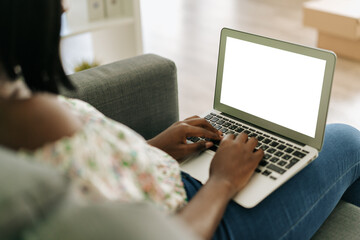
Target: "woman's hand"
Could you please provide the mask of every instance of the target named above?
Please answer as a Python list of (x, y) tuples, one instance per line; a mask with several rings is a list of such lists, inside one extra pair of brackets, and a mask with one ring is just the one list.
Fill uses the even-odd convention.
[(246, 185), (262, 158), (264, 154), (262, 149), (255, 151), (254, 150), (258, 142), (257, 139), (253, 138), (248, 139), (248, 134), (242, 133), (236, 137), (230, 133), (222, 140), (210, 167), (210, 177), (209, 181), (216, 181), (224, 185), (224, 187), (229, 189), (229, 197), (231, 198)]
[(177, 122), (172, 125), (167, 129), (152, 139), (148, 141), (149, 144), (160, 149), (164, 151), (170, 155), (174, 158), (179, 161), (192, 154), (196, 152), (201, 151), (213, 146), (213, 142), (200, 141), (192, 144), (187, 143), (187, 137), (202, 137), (217, 140), (221, 140), (221, 133), (217, 130), (209, 123), (204, 119), (197, 116), (193, 116), (182, 121)]

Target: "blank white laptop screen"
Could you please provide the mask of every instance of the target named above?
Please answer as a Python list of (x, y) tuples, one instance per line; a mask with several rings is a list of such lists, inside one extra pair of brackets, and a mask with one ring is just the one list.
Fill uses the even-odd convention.
[(321, 59), (311, 57), (233, 38), (227, 36), (226, 44), (223, 75), (220, 102), (229, 106), (293, 130), (308, 136), (314, 138), (316, 129), (322, 88), (325, 71), (326, 61)]

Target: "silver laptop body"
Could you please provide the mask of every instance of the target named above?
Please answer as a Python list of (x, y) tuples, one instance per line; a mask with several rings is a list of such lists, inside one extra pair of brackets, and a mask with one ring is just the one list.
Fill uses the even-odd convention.
[[(316, 158), (322, 147), (336, 59), (336, 55), (329, 51), (299, 45), (230, 29), (224, 28), (221, 32), (216, 83), (214, 101), (214, 108), (210, 113), (203, 116), (215, 127), (223, 132), (235, 134), (245, 132), (259, 139), (258, 148), (264, 148), (265, 155), (246, 187), (237, 194), (234, 200), (245, 208), (251, 208), (255, 206)], [(188, 159), (181, 166), (182, 170), (188, 173), (203, 183), (208, 180), (210, 163), (215, 154), (216, 146)], [(202, 139), (194, 137), (189, 140), (194, 142)]]

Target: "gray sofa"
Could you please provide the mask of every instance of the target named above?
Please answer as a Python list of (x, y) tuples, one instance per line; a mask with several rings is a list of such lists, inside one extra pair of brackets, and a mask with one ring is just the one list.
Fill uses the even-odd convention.
[[(0, 239), (89, 239), (197, 239), (178, 220), (165, 216), (145, 203), (134, 203), (130, 204), (111, 202), (96, 204), (75, 204), (67, 194), (69, 186), (68, 181), (62, 174), (47, 166), (35, 163), (32, 159), (26, 159), (18, 157), (10, 150), (0, 146)], [(134, 58), (121, 61), (74, 74), (70, 77), (78, 88), (77, 93), (62, 90), (62, 94), (69, 97), (75, 97), (87, 101), (109, 117), (126, 124), (141, 134), (147, 139), (153, 137), (178, 119), (178, 108), (176, 67), (172, 61), (155, 55), (143, 55)], [(332, 214), (312, 239), (352, 239), (359, 238), (360, 209), (354, 205), (341, 201)]]

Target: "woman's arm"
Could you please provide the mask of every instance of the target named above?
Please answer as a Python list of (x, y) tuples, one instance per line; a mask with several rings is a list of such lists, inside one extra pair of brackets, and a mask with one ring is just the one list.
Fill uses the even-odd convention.
[(204, 239), (210, 239), (214, 233), (223, 215), (227, 205), (230, 199), (230, 191), (229, 186), (223, 185), (220, 183), (209, 179), (209, 181), (205, 184), (188, 204), (177, 214), (196, 234)]
[(255, 138), (250, 138), (245, 134), (241, 134), (235, 138), (234, 135), (228, 135), (223, 139), (213, 160), (210, 167), (210, 178), (194, 197), (178, 214), (188, 225), (196, 233), (205, 239), (210, 239), (213, 235), (223, 215), (229, 200), (246, 185), (255, 169), (263, 156), (263, 151), (261, 150), (254, 152), (257, 141)]
[(64, 137), (70, 137), (82, 128), (82, 123), (78, 117), (76, 116), (60, 102), (58, 100), (57, 96), (50, 94), (42, 94), (38, 93), (27, 99), (19, 100), (18, 99), (1, 101), (0, 106), (1, 110), (6, 113), (2, 119), (2, 129), (0, 126), (0, 144), (15, 150), (21, 149), (34, 150), (48, 143), (56, 141)]

